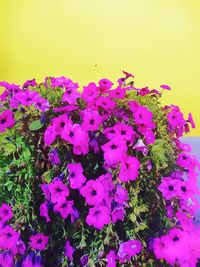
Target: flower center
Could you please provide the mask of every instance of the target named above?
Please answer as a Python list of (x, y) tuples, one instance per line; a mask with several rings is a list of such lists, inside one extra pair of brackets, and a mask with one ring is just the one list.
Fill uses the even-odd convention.
[(174, 187), (170, 185), (168, 188), (170, 191), (173, 191)]
[(183, 192), (186, 192), (187, 190), (185, 186), (182, 186), (181, 189)]
[(90, 124), (94, 124), (94, 119), (91, 119), (90, 122)]
[(1, 120), (1, 124), (3, 124), (7, 121), (4, 119), (3, 119)]
[(41, 238), (37, 240), (37, 243), (40, 244), (42, 243), (42, 239)]
[(126, 131), (122, 130), (121, 133), (122, 135), (126, 135)]
[(56, 189), (57, 192), (62, 192), (62, 188), (61, 190), (58, 186)]
[(91, 196), (95, 196), (97, 194), (96, 190), (92, 190), (91, 194), (93, 195)]
[(173, 239), (173, 241), (178, 241), (179, 239), (179, 237), (175, 236)]
[(117, 147), (114, 143), (111, 147), (111, 149), (116, 149)]
[(74, 136), (74, 133), (72, 132), (70, 132), (69, 136), (72, 137)]

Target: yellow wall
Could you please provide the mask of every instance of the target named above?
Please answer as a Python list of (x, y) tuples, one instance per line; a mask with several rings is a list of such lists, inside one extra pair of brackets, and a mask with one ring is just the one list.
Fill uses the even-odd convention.
[(155, 88), (163, 83), (167, 83), (173, 88), (173, 92), (166, 92), (164, 102), (170, 104), (179, 104), (185, 113), (192, 112), (198, 125), (197, 131), (193, 131), (193, 135), (200, 135), (200, 52), (200, 0), (82, 0), (0, 0), (0, 80), (5, 80), (11, 82), (21, 83), (25, 80), (35, 77), (40, 81), (47, 75), (65, 75), (82, 84), (92, 80), (96, 81), (103, 77), (114, 79), (121, 75), (122, 69), (135, 73), (137, 86), (149, 86)]

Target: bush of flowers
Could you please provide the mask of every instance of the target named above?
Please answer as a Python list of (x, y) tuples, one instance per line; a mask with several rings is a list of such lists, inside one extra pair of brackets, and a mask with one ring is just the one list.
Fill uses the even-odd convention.
[(35, 79), (27, 81), (21, 86), (4, 82), (0, 83), (4, 90), (0, 98), (0, 267), (24, 267), (105, 266), (109, 267), (122, 266), (196, 266), (200, 257), (200, 231), (193, 223), (195, 212), (199, 207), (196, 197), (198, 195), (197, 180), (199, 165), (195, 157), (190, 154), (191, 147), (181, 142), (180, 137), (196, 126), (190, 113), (186, 119), (178, 107), (173, 105), (161, 106), (161, 97), (163, 92), (171, 88), (163, 83), (159, 89), (137, 88), (134, 83), (134, 75), (124, 72), (124, 77), (120, 78), (115, 85), (109, 79), (101, 79), (97, 84), (92, 82), (82, 88), (76, 83), (65, 77), (47, 77), (43, 83), (37, 84)]

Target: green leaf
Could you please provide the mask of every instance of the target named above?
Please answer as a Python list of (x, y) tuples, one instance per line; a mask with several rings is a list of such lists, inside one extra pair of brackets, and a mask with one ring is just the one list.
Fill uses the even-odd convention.
[(43, 124), (42, 124), (40, 120), (36, 120), (36, 121), (31, 122), (29, 126), (29, 129), (32, 131), (36, 131), (40, 129), (45, 125)]

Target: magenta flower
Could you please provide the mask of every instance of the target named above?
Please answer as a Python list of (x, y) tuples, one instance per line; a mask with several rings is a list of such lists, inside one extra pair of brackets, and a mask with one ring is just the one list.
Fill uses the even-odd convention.
[(184, 126), (185, 122), (182, 112), (180, 112), (179, 108), (174, 107), (167, 115), (167, 117), (169, 124), (173, 131), (176, 127), (182, 128)]
[(64, 114), (63, 114), (59, 116), (54, 118), (52, 122), (52, 126), (54, 127), (57, 134), (62, 136), (62, 134), (65, 130), (65, 126), (72, 123), (73, 122), (69, 119), (68, 115)]
[(20, 236), (20, 234), (13, 229), (13, 227), (7, 225), (1, 229), (0, 232), (0, 249), (9, 250), (14, 253), (16, 250), (17, 241), (19, 240)]
[(0, 132), (6, 132), (4, 131), (8, 128), (12, 128), (14, 126), (15, 122), (14, 120), (12, 111), (8, 110), (5, 110), (4, 112), (0, 114)]
[(126, 142), (124, 140), (115, 138), (116, 139), (114, 139), (103, 145), (101, 147), (104, 152), (104, 158), (107, 164), (112, 165), (113, 165), (119, 162), (126, 156), (127, 148)]
[(87, 131), (96, 131), (98, 130), (100, 125), (102, 121), (102, 119), (97, 110), (87, 110), (85, 109), (83, 113), (83, 119), (82, 128)]
[(116, 89), (112, 90), (109, 91), (109, 95), (111, 99), (124, 99), (126, 94), (126, 92), (125, 88), (117, 87)]
[(63, 201), (67, 199), (65, 198), (69, 196), (69, 190), (67, 186), (60, 180), (56, 178), (54, 178), (54, 179), (48, 186), (49, 191), (51, 196), (51, 202), (54, 203), (58, 203)]
[(24, 106), (29, 106), (33, 104), (40, 97), (39, 93), (34, 91), (30, 91), (29, 89), (24, 90), (26, 91), (21, 91), (17, 93), (11, 98), (10, 102), (10, 106), (13, 108), (18, 108), (19, 103), (20, 104)]
[(38, 85), (35, 80), (36, 79), (31, 79), (33, 80), (28, 80), (24, 83), (22, 87), (23, 89), (29, 87), (33, 87)]
[(5, 203), (3, 203), (0, 208), (0, 222), (3, 223), (7, 222), (8, 220), (12, 219), (13, 215), (11, 206)]
[(40, 216), (45, 217), (47, 223), (51, 221), (51, 220), (48, 214), (49, 211), (48, 206), (48, 202), (46, 201), (44, 202), (40, 205)]
[(141, 88), (138, 92), (139, 95), (144, 96), (150, 93), (151, 92), (148, 87), (143, 87), (145, 88)]
[(137, 179), (138, 174), (140, 166), (140, 164), (139, 160), (135, 157), (128, 156), (122, 160), (121, 165), (120, 171), (119, 173), (119, 177), (120, 181), (125, 182), (127, 182), (133, 180), (133, 181)]
[(8, 252), (2, 252), (4, 253), (0, 253), (0, 266), (5, 267), (14, 267), (14, 260), (12, 255)]
[(77, 100), (77, 98), (80, 98), (80, 93), (76, 90), (74, 88), (68, 87), (70, 88), (67, 88), (62, 97), (62, 102), (68, 102), (68, 104), (72, 105), (76, 104)]
[(165, 84), (164, 84), (160, 86), (161, 88), (167, 90), (171, 90), (171, 87)]
[(113, 224), (114, 223), (119, 220), (123, 221), (124, 219), (124, 217), (126, 213), (123, 207), (124, 206), (116, 206), (113, 210), (111, 214), (112, 220)]
[(117, 259), (116, 254), (114, 250), (110, 250), (106, 257), (107, 263), (107, 267), (116, 267), (117, 266), (116, 263), (116, 257)]
[(188, 118), (189, 123), (191, 124), (192, 128), (195, 128), (196, 126), (191, 113), (189, 113)]
[(35, 98), (34, 105), (37, 109), (42, 111), (43, 112), (44, 112), (50, 109), (49, 101), (41, 97), (38, 97), (36, 100)]
[(82, 163), (70, 163), (66, 165), (69, 172), (69, 174), (68, 178), (70, 182), (70, 187), (73, 189), (80, 189), (85, 182), (86, 180), (85, 176), (83, 174), (83, 168), (81, 164)]
[(48, 243), (48, 241), (49, 237), (41, 233), (38, 233), (30, 237), (30, 247), (36, 250), (45, 250)]
[(59, 157), (58, 150), (59, 149), (55, 148), (51, 150), (51, 151), (48, 155), (50, 161), (52, 165), (59, 165), (61, 162)]
[(148, 108), (143, 106), (139, 106), (135, 111), (133, 114), (135, 122), (137, 125), (142, 126), (147, 129), (153, 129), (155, 128), (155, 124), (153, 122), (153, 116), (152, 112), (148, 110)]
[(84, 187), (81, 188), (80, 193), (86, 199), (86, 203), (90, 205), (96, 205), (101, 203), (104, 198), (104, 188), (102, 184), (102, 183), (97, 180), (89, 180)]
[(98, 88), (95, 83), (89, 83), (88, 85), (83, 87), (82, 98), (87, 102), (88, 106), (93, 106), (95, 102), (95, 100), (98, 96), (99, 95), (98, 90)]
[(147, 144), (153, 144), (155, 141), (155, 136), (152, 130), (146, 130), (142, 133), (144, 136)]
[(164, 177), (163, 179), (162, 177), (161, 183), (158, 187), (158, 188), (162, 193), (163, 197), (167, 200), (169, 200), (174, 197), (178, 197), (180, 193), (180, 185), (181, 181), (176, 179), (172, 179), (171, 177)]
[(132, 257), (136, 255), (137, 254), (139, 254), (142, 249), (142, 245), (140, 241), (136, 240), (129, 240), (129, 241), (121, 243), (118, 250), (118, 255), (117, 253), (120, 262), (122, 263), (126, 261), (130, 261)]
[(103, 109), (107, 111), (109, 110), (113, 110), (116, 106), (116, 102), (108, 98), (109, 97), (100, 96), (96, 101), (95, 103), (97, 107), (101, 107)]
[(129, 200), (128, 193), (128, 192), (122, 185), (118, 183), (116, 187), (116, 189), (114, 197), (115, 202), (120, 203), (118, 204), (123, 204)]
[(114, 137), (118, 138), (117, 137), (131, 142), (135, 140), (134, 136), (135, 134), (135, 133), (132, 127), (128, 125), (127, 125), (124, 123), (116, 123), (113, 128), (116, 130), (116, 136)]
[(75, 250), (71, 245), (69, 241), (66, 241), (65, 247), (64, 250), (65, 252), (64, 253), (66, 257), (68, 257), (72, 262), (74, 251), (75, 253)]
[(102, 79), (98, 82), (99, 86), (99, 91), (102, 93), (107, 93), (110, 88), (111, 90), (111, 88), (113, 84), (110, 80), (106, 79)]
[(50, 126), (45, 130), (44, 135), (44, 141), (47, 146), (50, 146), (55, 140), (57, 136), (57, 134), (56, 130), (54, 126)]
[(86, 221), (89, 226), (93, 226), (98, 229), (100, 230), (101, 229), (106, 225), (110, 223), (111, 219), (110, 218), (110, 212), (108, 208), (103, 206), (98, 206), (100, 207), (94, 207), (89, 209), (89, 213), (86, 218)]
[(177, 162), (176, 162), (178, 166), (185, 167), (183, 168), (189, 169), (194, 167), (194, 162), (192, 158), (189, 154), (183, 152), (181, 153), (180, 153), (178, 157)]
[(2, 102), (6, 100), (9, 95), (9, 92), (7, 90), (3, 90), (5, 91), (1, 94), (0, 95), (0, 101), (2, 101)]
[(63, 200), (61, 203), (61, 201), (56, 203), (54, 207), (54, 211), (57, 212), (59, 212), (62, 218), (65, 219), (69, 216), (69, 215), (74, 213), (73, 208), (73, 200), (69, 201), (70, 200)]

